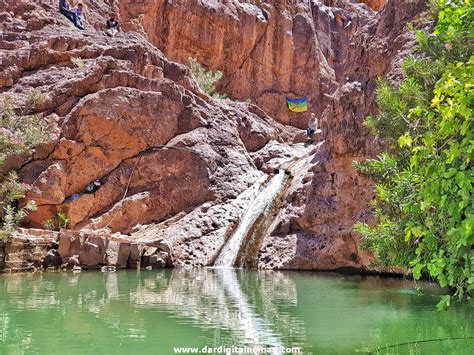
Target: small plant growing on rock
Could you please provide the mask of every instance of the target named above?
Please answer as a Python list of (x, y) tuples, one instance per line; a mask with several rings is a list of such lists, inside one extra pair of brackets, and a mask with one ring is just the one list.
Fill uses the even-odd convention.
[(222, 72), (219, 71), (213, 72), (210, 70), (206, 70), (195, 58), (189, 58), (189, 64), (192, 74), (196, 80), (200, 88), (206, 93), (210, 96), (217, 99), (225, 99), (227, 96), (216, 91), (215, 87), (217, 82), (222, 78)]
[(57, 215), (58, 225), (60, 229), (64, 229), (68, 228), (69, 224), (69, 217), (64, 213), (58, 213)]
[(19, 113), (14, 110), (10, 101), (7, 97), (0, 97), (0, 167), (9, 156), (21, 154), (31, 151), (36, 146), (47, 142), (51, 140), (52, 126), (52, 122), (48, 119), (39, 114), (29, 114), (47, 97), (35, 90), (27, 95), (25, 105)]
[(60, 229), (64, 229), (68, 228), (69, 224), (69, 218), (67, 214), (59, 212), (54, 218), (50, 218), (46, 219), (43, 223), (44, 228), (54, 231), (59, 231)]
[(43, 227), (48, 230), (56, 230), (56, 224), (54, 219), (52, 218), (47, 218), (43, 223)]
[(48, 96), (44, 93), (37, 89), (32, 89), (34, 90), (31, 90), (27, 93), (25, 102), (25, 106), (23, 110), (25, 114), (28, 114), (33, 112), (38, 109), (39, 106), (46, 101)]
[(0, 230), (0, 237), (4, 237), (7, 236), (16, 229), (17, 225), (25, 218), (28, 213), (35, 210), (36, 208), (34, 201), (29, 201), (27, 205), (22, 208), (18, 208), (18, 200), (23, 197), (26, 190), (26, 186), (18, 182), (18, 178), (16, 172), (12, 171), (5, 176), (0, 184), (0, 200), (3, 207), (1, 218), (3, 224)]
[(85, 67), (86, 65), (83, 59), (79, 57), (71, 57), (70, 60), (74, 65), (81, 69)]

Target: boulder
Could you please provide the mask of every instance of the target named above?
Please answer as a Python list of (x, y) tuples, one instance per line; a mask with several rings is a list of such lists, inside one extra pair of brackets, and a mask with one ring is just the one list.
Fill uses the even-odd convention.
[(73, 255), (79, 255), (83, 242), (83, 236), (79, 232), (64, 230), (62, 230), (59, 236), (59, 244), (58, 251), (59, 255), (63, 258), (69, 257)]
[(20, 228), (10, 236), (3, 240), (0, 246), (0, 271), (16, 272), (21, 271), (29, 271), (43, 268), (43, 263), (46, 257), (51, 253), (55, 253), (54, 248), (57, 248), (58, 236), (57, 232), (38, 230), (31, 230)]
[(130, 246), (130, 251), (129, 258), (127, 262), (127, 266), (128, 268), (132, 268), (139, 269), (141, 266), (141, 262), (142, 256), (145, 246), (140, 244), (132, 243)]
[(63, 263), (62, 267), (63, 267), (74, 270), (74, 268), (80, 268), (81, 263), (80, 263), (79, 259), (79, 255), (74, 255), (72, 256), (63, 258), (64, 265)]
[(150, 267), (153, 269), (163, 268), (168, 266), (169, 255), (170, 254), (166, 252), (155, 247), (145, 246), (144, 251), (142, 258), (142, 266), (146, 268)]
[(81, 265), (94, 269), (106, 264), (106, 251), (108, 243), (107, 236), (93, 235), (87, 237), (81, 247), (79, 254)]
[(131, 252), (131, 246), (129, 242), (122, 242), (114, 240), (110, 240), (107, 246), (106, 253), (106, 261), (107, 265), (114, 266), (117, 268), (126, 268)]
[(51, 268), (57, 268), (62, 265), (63, 262), (61, 257), (57, 250), (53, 249), (52, 249), (48, 251), (44, 257), (43, 261), (43, 265), (42, 265), (44, 269)]

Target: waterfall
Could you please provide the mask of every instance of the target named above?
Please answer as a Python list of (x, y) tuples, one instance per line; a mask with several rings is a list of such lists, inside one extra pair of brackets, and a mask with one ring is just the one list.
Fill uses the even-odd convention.
[(249, 206), (247, 210), (244, 214), (236, 230), (224, 246), (221, 252), (215, 262), (214, 266), (227, 267), (232, 267), (236, 260), (242, 243), (259, 216), (271, 207), (275, 199), (283, 187), (285, 179), (285, 171), (280, 169), (279, 173), (272, 178)]

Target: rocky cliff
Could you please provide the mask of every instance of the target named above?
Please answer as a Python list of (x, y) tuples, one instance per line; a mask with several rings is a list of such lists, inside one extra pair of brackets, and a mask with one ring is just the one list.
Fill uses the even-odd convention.
[[(266, 110), (273, 117), (283, 123), (304, 127), (307, 117), (291, 115), (286, 108), (285, 96), (295, 97), (308, 96), (313, 110), (320, 115), (331, 101), (330, 97), (341, 83), (345, 83), (347, 71), (359, 62), (350, 61), (350, 51), (356, 49), (354, 39), (369, 21), (376, 17), (385, 0), (350, 1), (344, 0), (306, 1), (239, 1), (235, 0), (221, 1), (164, 1), (146, 0), (140, 1), (114, 1), (114, 6), (121, 16), (124, 23), (124, 28), (142, 33), (171, 59), (186, 62), (192, 57), (211, 68), (221, 70), (224, 74), (219, 87), (234, 99), (243, 101), (250, 100)], [(414, 6), (399, 0), (388, 5), (401, 7), (398, 11), (410, 16), (411, 9), (401, 9)], [(397, 21), (401, 28), (389, 27), (399, 33), (403, 25)], [(378, 18), (392, 15), (384, 14)]]
[[(158, 266), (210, 265), (258, 192), (257, 186), (284, 162), (292, 176), (280, 207), (262, 234), (257, 255), (259, 267), (293, 269), (365, 269), (369, 258), (358, 250), (359, 238), (351, 230), (356, 219), (370, 218), (371, 183), (353, 172), (351, 161), (375, 154), (378, 144), (361, 127), (362, 118), (374, 111), (375, 78), (380, 75), (400, 76), (400, 59), (413, 48), (413, 38), (403, 27), (423, 10), (423, 1), (364, 1), (368, 4), (345, 1), (155, 1), (87, 1), (86, 31), (79, 31), (57, 11), (56, 1), (46, 1), (0, 0), (2, 31), (0, 37), (0, 84), (3, 93), (20, 108), (32, 88), (48, 95), (36, 110), (55, 119), (57, 128), (53, 143), (39, 148), (29, 156), (17, 157), (8, 164), (18, 170), (23, 181), (31, 186), (27, 198), (35, 200), (38, 208), (24, 223), (29, 228), (42, 228), (45, 221), (60, 212), (68, 214), (72, 231), (44, 232), (46, 240), (56, 240), (37, 253), (61, 258), (61, 263), (97, 267), (107, 264), (123, 267), (140, 263)], [(321, 118), (323, 133), (320, 145), (305, 147), (298, 144), (307, 116), (287, 113), (285, 96), (309, 96), (311, 109)], [(185, 65), (190, 57), (224, 74), (218, 86), (234, 100), (215, 100), (202, 93)], [(118, 13), (123, 32), (113, 39), (104, 35), (102, 25), (110, 11)], [(7, 269), (29, 268), (42, 264), (33, 260)], [(86, 186), (100, 179), (98, 191), (85, 193)], [(4, 262), (15, 255), (2, 246)]]

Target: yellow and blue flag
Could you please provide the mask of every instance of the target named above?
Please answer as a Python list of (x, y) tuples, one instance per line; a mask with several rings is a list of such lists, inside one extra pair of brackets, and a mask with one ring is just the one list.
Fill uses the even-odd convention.
[(307, 110), (307, 98), (306, 96), (298, 99), (288, 98), (287, 96), (287, 100), (288, 108), (293, 112), (306, 112)]

